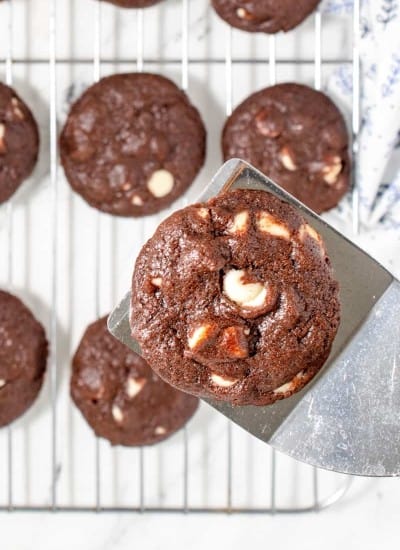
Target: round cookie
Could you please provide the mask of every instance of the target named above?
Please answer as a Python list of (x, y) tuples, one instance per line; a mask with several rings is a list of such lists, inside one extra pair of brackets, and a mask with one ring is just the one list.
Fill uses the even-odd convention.
[(103, 0), (115, 5), (119, 7), (128, 8), (143, 8), (151, 6), (160, 2), (162, 0)]
[(46, 368), (48, 351), (48, 346), (43, 327), (34, 317), (30, 311), (18, 298), (4, 291), (0, 291), (0, 427), (7, 425), (20, 416), (30, 407), (35, 400), (41, 388)]
[(282, 31), (289, 31), (301, 23), (319, 4), (320, 0), (211, 0), (214, 8), (218, 15), (233, 27), (250, 32), (264, 32), (269, 34), (273, 34)]
[(198, 400), (192, 396), (176, 390), (161, 380), (150, 368), (142, 358), (114, 338), (107, 330), (107, 316), (91, 324), (86, 330), (73, 359), (73, 366), (71, 382), (71, 395), (76, 405), (94, 431), (96, 435), (107, 439), (114, 445), (137, 446), (150, 445), (164, 440), (181, 428), (192, 417), (198, 406)]
[(213, 6), (219, 16), (232, 26), (245, 31), (252, 32), (262, 32), (272, 34), (281, 31), (288, 31), (299, 25), (317, 6), (321, 0), (212, 0)]
[(343, 117), (333, 102), (324, 94), (306, 86), (288, 83), (266, 88), (250, 96), (236, 108), (226, 122), (222, 133), (222, 146), (224, 159), (238, 157), (250, 163), (317, 213), (327, 211), (335, 206), (349, 189), (350, 181), (350, 163), (348, 151), (348, 135)]
[(236, 190), (216, 197), (207, 203), (190, 206), (173, 214), (160, 225), (154, 235), (143, 248), (137, 260), (133, 277), (131, 311), (131, 333), (140, 343), (144, 356), (152, 367), (164, 380), (178, 388), (201, 397), (223, 400), (239, 405), (265, 405), (288, 396), (302, 388), (319, 370), (327, 358), (339, 324), (338, 284), (333, 280), (331, 267), (321, 237), (292, 207), (264, 191)]
[(181, 195), (193, 181), (204, 162), (206, 138), (205, 129), (197, 109), (192, 106), (187, 96), (171, 81), (159, 75), (139, 74), (119, 74), (104, 78), (88, 89), (72, 107), (61, 135), (61, 158), (69, 183), (89, 204), (107, 213), (123, 216), (140, 216), (155, 213), (168, 206)]
[(37, 161), (39, 145), (39, 136), (37, 124), (30, 110), (13, 89), (4, 84), (0, 83), (0, 204), (6, 201), (11, 197), (21, 184), (31, 173)]

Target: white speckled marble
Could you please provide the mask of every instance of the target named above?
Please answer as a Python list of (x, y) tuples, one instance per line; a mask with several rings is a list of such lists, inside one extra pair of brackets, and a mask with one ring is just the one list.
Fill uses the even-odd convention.
[[(351, 547), (362, 540), (364, 550), (375, 548), (396, 535), (394, 503), (398, 497), (398, 482), (359, 480), (343, 503), (317, 517), (196, 517), (156, 515), (130, 516), (81, 514), (48, 516), (14, 514), (0, 517), (2, 549), (93, 549), (164, 548), (173, 543), (176, 548), (200, 549), (220, 541), (227, 547), (257, 546), (285, 540), (285, 544), (295, 543), (297, 549)], [(93, 506), (95, 497), (95, 438), (71, 403), (68, 394), (69, 359), (86, 325), (95, 318), (94, 275), (96, 270), (94, 246), (96, 213), (71, 192), (60, 169), (58, 176), (57, 233), (57, 326), (58, 330), (57, 469), (57, 502), (61, 505)], [(51, 201), (52, 192), (49, 180), (49, 71), (46, 63), (32, 64), (17, 62), (13, 66), (14, 85), (31, 105), (39, 121), (42, 139), (41, 160), (31, 180), (22, 187), (13, 200), (12, 281), (15, 291), (26, 300), (46, 326), (50, 327), (52, 268)], [(226, 96), (224, 65), (199, 62), (206, 57), (223, 60), (225, 53), (225, 26), (212, 12), (206, 0), (190, 0), (189, 51), (192, 61), (189, 65), (189, 94), (199, 107), (208, 127), (208, 154), (206, 166), (185, 199), (192, 200), (220, 163), (219, 132), (224, 119)], [(13, 426), (13, 503), (23, 505), (47, 505), (51, 503), (52, 455), (50, 389), (49, 378), (40, 398), (30, 412)], [(204, 405), (189, 426), (189, 506), (225, 506), (227, 501), (227, 421)], [(128, 288), (133, 261), (144, 240), (164, 214), (141, 222), (100, 216), (100, 313), (107, 313)], [(267, 447), (233, 427), (232, 503), (236, 506), (270, 506), (271, 454)], [(181, 432), (162, 445), (145, 450), (144, 502), (148, 506), (181, 506), (183, 501), (183, 436)], [(139, 505), (139, 451), (132, 449), (111, 449), (106, 442), (101, 442), (101, 505)], [(93, 21), (97, 4), (92, 0), (57, 0), (57, 57), (62, 58), (91, 59), (93, 51)], [(102, 63), (101, 74), (135, 69), (137, 50), (137, 14), (105, 4), (102, 8), (102, 57), (124, 59), (118, 64)], [(181, 59), (181, 0), (168, 0), (144, 12), (144, 55), (147, 60)], [(13, 0), (13, 54), (15, 58), (48, 59), (48, 0)], [(260, 64), (237, 63), (233, 70), (233, 104), (269, 81), (269, 37), (248, 35), (233, 31), (233, 54), (236, 59), (259, 58)], [(312, 470), (285, 457), (279, 457), (277, 475), (277, 504), (281, 506), (303, 506), (313, 504)], [(60, 125), (65, 118), (68, 102), (93, 80), (92, 64), (59, 64), (57, 70), (57, 110)], [(323, 20), (323, 53), (326, 60), (350, 55), (350, 21), (330, 15)], [(399, 235), (377, 231), (359, 236), (356, 240), (399, 275), (400, 242)], [(299, 30), (276, 39), (277, 56), (285, 60), (294, 57), (313, 58), (313, 18), (309, 19)], [(313, 83), (313, 64), (277, 66), (277, 78)], [(0, 284), (7, 285), (7, 207), (0, 208)], [(0, 432), (0, 505), (8, 504), (7, 459), (7, 433)], [(0, 3), (0, 78), (4, 77), (7, 31), (7, 4)], [(181, 82), (180, 62), (150, 63), (144, 65), (145, 70), (160, 72)], [(347, 234), (351, 233), (347, 203), (343, 209), (329, 214), (328, 219)], [(327, 494), (342, 481), (334, 475), (321, 473), (321, 494)], [(324, 80), (328, 79), (333, 65), (324, 63), (322, 73)]]

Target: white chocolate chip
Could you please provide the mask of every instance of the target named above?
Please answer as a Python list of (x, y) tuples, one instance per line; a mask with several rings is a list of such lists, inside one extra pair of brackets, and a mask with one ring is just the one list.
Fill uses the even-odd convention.
[(243, 19), (247, 18), (248, 14), (247, 10), (241, 7), (240, 7), (236, 9), (236, 14), (239, 18)]
[(139, 197), (141, 196), (134, 194), (131, 199), (131, 203), (136, 206), (142, 206), (143, 204), (143, 200)]
[(291, 390), (293, 384), (292, 380), (291, 382), (286, 383), (281, 386), (273, 391), (274, 394), (282, 394), (287, 392)]
[(243, 233), (247, 230), (249, 218), (249, 213), (245, 210), (235, 215), (227, 230), (228, 233), (233, 234), (239, 234)]
[(339, 175), (343, 168), (342, 159), (338, 156), (334, 156), (329, 163), (325, 165), (322, 171), (324, 181), (330, 185), (332, 185), (336, 183)]
[(194, 349), (198, 347), (201, 343), (205, 341), (212, 330), (213, 326), (209, 324), (205, 324), (196, 328), (188, 339), (188, 345), (190, 349)]
[(174, 178), (172, 174), (168, 171), (164, 169), (161, 169), (154, 172), (153, 173), (147, 183), (147, 186), (152, 195), (157, 198), (161, 198), (167, 195), (172, 191), (174, 184)]
[(160, 277), (154, 277), (156, 278), (152, 278), (151, 281), (152, 285), (159, 288), (162, 286), (162, 278)]
[(302, 378), (304, 374), (302, 370), (290, 381), (284, 384), (273, 391), (274, 394), (283, 394), (293, 390), (296, 388), (296, 382)]
[(209, 217), (209, 210), (206, 208), (202, 207), (197, 209), (197, 213), (201, 218), (206, 219)]
[(163, 435), (168, 431), (162, 426), (157, 426), (155, 429), (154, 433), (157, 435)]
[(243, 7), (239, 7), (236, 11), (236, 14), (240, 19), (251, 20), (249, 21), (254, 20), (255, 17), (248, 11), (244, 8)]
[(122, 185), (122, 190), (127, 191), (131, 188), (132, 184), (128, 182), (126, 182), (126, 183)]
[(321, 237), (320, 236), (313, 227), (312, 227), (308, 224), (303, 224), (300, 229), (300, 231), (304, 231), (305, 232), (311, 237), (319, 242), (321, 241)]
[(223, 289), (228, 298), (237, 304), (244, 308), (256, 308), (260, 307), (265, 303), (267, 296), (267, 289), (261, 282), (251, 283), (244, 283), (243, 279), (245, 276), (245, 271), (232, 269), (225, 274), (223, 281)]
[(211, 374), (211, 379), (213, 383), (221, 387), (230, 387), (237, 383), (238, 380), (221, 376), (216, 374)]
[(146, 383), (147, 382), (145, 378), (140, 378), (136, 379), (132, 377), (127, 378), (126, 387), (126, 392), (129, 398), (132, 399), (137, 395), (138, 395), (143, 388)]
[(283, 147), (280, 152), (279, 155), (281, 162), (286, 169), (290, 171), (294, 171), (297, 170), (297, 166), (294, 161), (291, 151), (288, 147)]
[(0, 124), (0, 153), (4, 153), (6, 151), (4, 139), (5, 135), (5, 125), (1, 123)]
[(6, 381), (2, 379), (0, 379), (0, 389), (6, 385)]
[(11, 102), (13, 106), (13, 111), (16, 116), (21, 120), (25, 119), (24, 118), (24, 115), (20, 108), (19, 107), (20, 104), (17, 98), (13, 97), (11, 100)]
[(301, 241), (304, 242), (305, 237), (308, 236), (310, 237), (317, 242), (321, 249), (323, 249), (323, 244), (321, 236), (319, 235), (315, 229), (308, 224), (302, 224), (299, 230), (299, 233)]
[(258, 215), (257, 225), (260, 231), (288, 240), (290, 239), (290, 232), (287, 226), (280, 222), (275, 219), (272, 215), (267, 212), (262, 211)]
[(122, 411), (119, 406), (114, 404), (112, 407), (112, 415), (114, 419), (117, 423), (122, 423), (124, 417)]

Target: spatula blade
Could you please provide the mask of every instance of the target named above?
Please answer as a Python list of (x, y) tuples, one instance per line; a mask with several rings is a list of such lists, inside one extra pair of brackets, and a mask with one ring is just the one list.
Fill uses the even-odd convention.
[[(203, 202), (221, 192), (239, 188), (260, 189), (273, 194), (293, 205), (322, 236), (340, 286), (341, 324), (328, 360), (315, 379), (298, 393), (289, 398), (265, 407), (236, 407), (224, 402), (208, 401), (212, 406), (247, 431), (281, 451), (297, 459), (322, 468), (346, 473), (373, 476), (387, 476), (400, 475), (400, 376), (397, 368), (400, 364), (400, 285), (381, 265), (336, 231), (319, 217), (259, 172), (241, 160), (233, 159), (224, 164), (198, 200)], [(109, 330), (125, 344), (140, 353), (140, 346), (130, 337), (129, 318), (129, 294), (109, 317)]]

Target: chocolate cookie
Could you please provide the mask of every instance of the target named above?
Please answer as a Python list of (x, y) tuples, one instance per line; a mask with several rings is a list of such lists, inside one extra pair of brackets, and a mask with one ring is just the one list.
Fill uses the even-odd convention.
[(199, 113), (191, 104), (187, 96), (171, 81), (161, 76), (150, 74), (120, 74), (107, 77), (88, 89), (72, 107), (61, 136), (61, 158), (69, 183), (88, 203), (102, 211), (121, 216), (140, 216), (154, 213), (168, 206), (184, 192), (194, 179), (204, 162), (206, 137), (204, 127)]
[(240, 405), (265, 405), (288, 396), (302, 388), (319, 370), (327, 358), (339, 324), (338, 286), (332, 277), (332, 270), (320, 235), (289, 205), (263, 191), (237, 190), (218, 196), (207, 203), (190, 206), (173, 214), (159, 226), (155, 234), (143, 248), (137, 260), (133, 277), (131, 312), (132, 335), (140, 342), (144, 356), (155, 371), (165, 380), (178, 388), (198, 396), (223, 400)]
[(164, 382), (153, 372), (142, 358), (115, 339), (107, 330), (107, 318), (103, 317), (92, 324), (87, 329), (74, 356), (71, 383), (71, 394), (75, 403), (97, 436), (106, 438), (114, 445), (137, 446), (150, 445), (164, 440), (184, 426), (198, 408), (198, 399), (176, 390)]
[(250, 32), (261, 32), (273, 34), (282, 31), (288, 31), (299, 25), (317, 6), (321, 0), (212, 0), (212, 3), (218, 15), (232, 26)]
[(36, 398), (41, 388), (46, 368), (48, 350), (48, 346), (43, 327), (34, 317), (27, 307), (16, 297), (4, 291), (0, 291), (0, 426), (7, 425), (20, 416), (30, 407)]
[(141, 8), (148, 7), (160, 2), (162, 0), (104, 0), (117, 6), (125, 8)]
[(11, 87), (0, 83), (0, 204), (8, 200), (26, 178), (30, 175), (37, 161), (39, 145), (39, 136), (37, 124), (30, 110)]
[(316, 212), (320, 213), (334, 207), (349, 189), (350, 179), (350, 163), (348, 151), (348, 136), (345, 123), (341, 114), (332, 101), (324, 94), (306, 86), (295, 84), (280, 84), (262, 90), (252, 95), (236, 108), (225, 124), (222, 137), (222, 147), (225, 160), (237, 157), (249, 162)]

